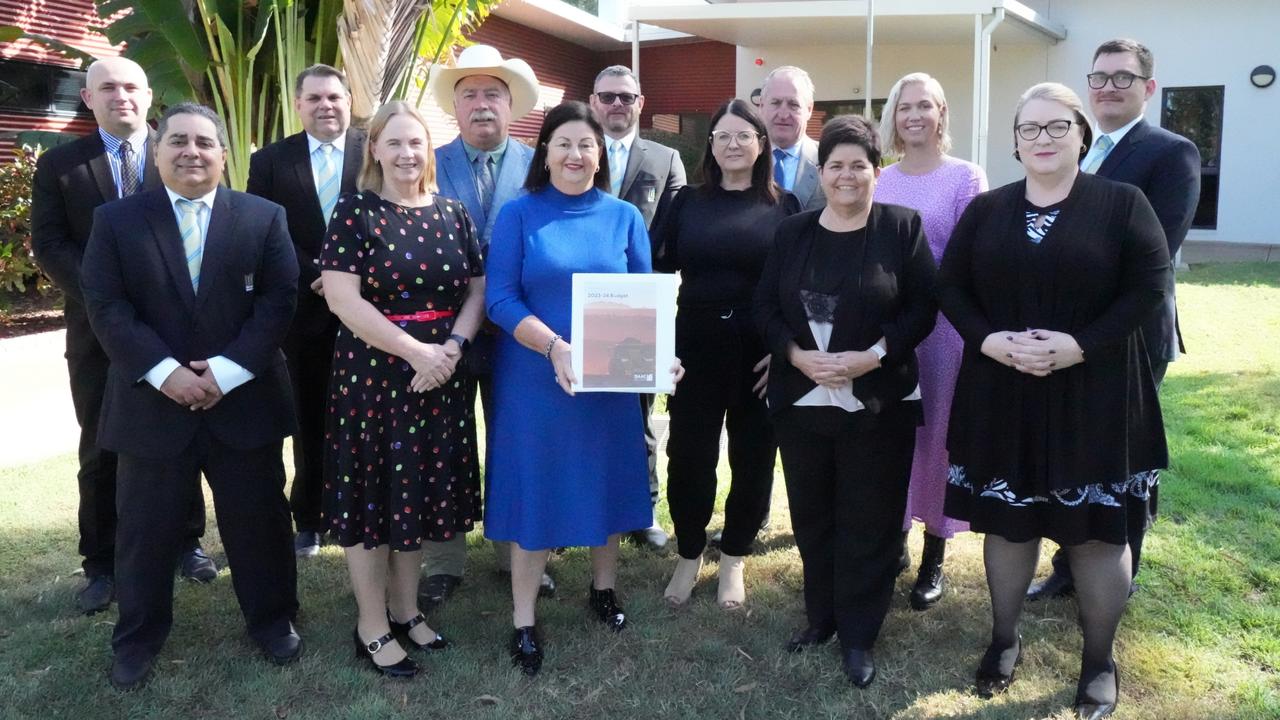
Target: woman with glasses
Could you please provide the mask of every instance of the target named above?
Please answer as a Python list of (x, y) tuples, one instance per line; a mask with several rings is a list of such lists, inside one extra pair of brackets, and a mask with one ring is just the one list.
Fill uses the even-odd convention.
[(864, 117), (848, 115), (831, 119), (822, 130), (818, 150), (820, 182), (828, 205), (790, 218), (779, 224), (756, 294), (756, 319), (773, 357), (767, 395), (779, 442), (793, 528), (803, 564), (806, 626), (789, 640), (787, 650), (797, 653), (839, 637), (845, 676), (857, 687), (867, 687), (877, 674), (872, 650), (888, 611), (902, 551), (901, 530), (916, 434), (923, 415), (915, 349), (935, 325), (937, 309), (933, 293), (935, 266), (919, 215), (909, 208), (873, 202), (879, 175), (880, 145), (876, 128)]
[(800, 210), (799, 201), (773, 183), (770, 164), (771, 150), (764, 123), (747, 102), (735, 99), (724, 104), (713, 116), (702, 162), (703, 184), (682, 188), (654, 224), (655, 270), (681, 273), (676, 330), (676, 351), (687, 371), (678, 395), (669, 398), (668, 499), (680, 557), (663, 597), (672, 605), (684, 605), (695, 587), (707, 541), (706, 530), (714, 509), (722, 427), (727, 429), (731, 481), (721, 545), (717, 602), (725, 610), (740, 608), (745, 601), (744, 563), (769, 508), (776, 448), (763, 394), (770, 358), (751, 320), (752, 295), (778, 222)]
[(1132, 504), (1147, 504), (1156, 470), (1168, 464), (1163, 426), (1151, 370), (1138, 328), (1163, 298), (1171, 265), (1161, 225), (1138, 188), (1080, 172), (1077, 164), (1092, 142), (1079, 97), (1063, 85), (1045, 82), (1026, 91), (1018, 102), (1014, 124), (1015, 155), (1027, 171), (1025, 179), (976, 197), (959, 221), (940, 264), (939, 297), (942, 309), (964, 340), (964, 353), (954, 395), (948, 441), (951, 465), (945, 507), (946, 515), (969, 521), (973, 531), (985, 533), (984, 558), (993, 616), (991, 640), (976, 672), (976, 692), (988, 697), (1009, 687), (1024, 649), (1018, 623), (1024, 597), (1037, 564), (1040, 539), (1046, 536), (1065, 547), (1073, 570), (1084, 642), (1075, 702), (1077, 716), (1092, 719), (1110, 716), (1118, 700), (1119, 676), (1112, 654), (1114, 637), (1128, 597), (1131, 567), (1127, 538)]
[[(884, 169), (877, 184), (875, 201), (909, 207), (919, 212), (934, 260), (940, 259), (958, 219), (974, 196), (988, 188), (983, 168), (950, 155), (949, 110), (941, 84), (927, 73), (909, 73), (891, 88), (879, 130), (886, 151), (899, 161)], [(924, 523), (924, 543), (918, 574), (909, 599), (912, 608), (923, 611), (941, 600), (946, 581), (942, 569), (947, 539), (967, 529), (966, 524), (944, 515), (943, 506), (949, 464), (945, 445), (948, 417), (963, 342), (945, 318), (939, 318), (932, 333), (917, 348), (925, 424), (918, 429), (903, 532), (909, 531), (914, 518)]]

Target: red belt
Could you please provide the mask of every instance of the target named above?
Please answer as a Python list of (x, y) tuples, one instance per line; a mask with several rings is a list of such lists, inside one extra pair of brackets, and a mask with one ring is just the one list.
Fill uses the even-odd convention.
[(425, 322), (450, 317), (456, 313), (446, 310), (442, 311), (432, 310), (416, 311), (412, 314), (394, 315), (383, 316), (390, 321), (397, 322)]

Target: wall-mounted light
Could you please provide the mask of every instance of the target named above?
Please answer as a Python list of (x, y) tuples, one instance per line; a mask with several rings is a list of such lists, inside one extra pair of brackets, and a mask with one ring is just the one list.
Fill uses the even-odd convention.
[(1255, 87), (1262, 88), (1268, 87), (1274, 83), (1276, 79), (1276, 71), (1272, 66), (1266, 65), (1261, 65), (1256, 67), (1251, 71), (1250, 80)]

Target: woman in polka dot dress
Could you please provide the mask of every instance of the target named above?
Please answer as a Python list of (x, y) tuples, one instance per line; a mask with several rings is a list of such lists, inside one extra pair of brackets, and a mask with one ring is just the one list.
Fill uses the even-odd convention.
[(483, 318), (483, 269), (474, 228), (461, 203), (434, 195), (434, 161), (425, 123), (411, 106), (399, 102), (383, 105), (372, 121), (357, 193), (339, 199), (320, 258), (325, 299), (343, 324), (336, 339), (326, 433), (324, 512), (328, 532), (345, 551), (360, 614), (354, 636), (355, 651), (386, 676), (412, 677), (420, 668), (398, 643), (397, 636), (420, 650), (442, 650), (447, 641), (427, 625), (416, 604), (423, 541), (445, 541), (469, 530), (481, 514), (474, 419), (458, 362)]

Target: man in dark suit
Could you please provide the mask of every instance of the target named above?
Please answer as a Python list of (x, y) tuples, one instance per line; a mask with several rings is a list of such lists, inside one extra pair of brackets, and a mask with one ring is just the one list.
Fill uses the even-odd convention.
[(773, 149), (774, 179), (780, 187), (793, 193), (799, 199), (804, 210), (823, 208), (826, 203), (819, 181), (817, 165), (817, 142), (807, 136), (806, 129), (813, 112), (814, 100), (814, 84), (806, 71), (796, 66), (782, 66), (772, 70), (763, 81), (761, 91), (761, 114), (766, 126)]
[[(1172, 262), (1191, 225), (1199, 198), (1201, 161), (1198, 149), (1190, 140), (1145, 122), (1145, 106), (1156, 90), (1153, 53), (1135, 40), (1118, 39), (1103, 43), (1095, 52), (1092, 70), (1088, 76), (1090, 106), (1097, 123), (1094, 145), (1080, 163), (1083, 171), (1139, 187), (1150, 202), (1162, 226)], [(1142, 334), (1158, 391), (1169, 364), (1185, 351), (1178, 326), (1175, 301), (1174, 275), (1170, 273), (1164, 302), (1142, 325)], [(1053, 572), (1044, 581), (1032, 585), (1027, 594), (1030, 600), (1067, 595), (1074, 591), (1074, 583), (1065, 554), (1060, 548), (1053, 557)], [(1138, 573), (1142, 543), (1150, 518), (1134, 519), (1129, 540), (1134, 578)]]
[[(142, 190), (158, 188), (161, 183), (151, 156), (152, 137), (145, 121), (152, 97), (144, 71), (134, 62), (124, 58), (106, 58), (90, 65), (81, 98), (94, 113), (99, 129), (73, 142), (50, 149), (40, 157), (33, 183), (32, 236), (36, 261), (65, 295), (66, 351), (72, 397), (81, 432), (79, 443), (79, 550), (87, 582), (77, 593), (77, 604), (82, 613), (91, 614), (107, 609), (114, 596), (115, 498), (117, 457), (97, 444), (99, 414), (107, 379), (108, 359), (90, 327), (80, 288), (81, 262), (95, 207)], [(216, 578), (217, 568), (198, 545), (205, 523), (203, 498), (193, 498), (183, 539), (182, 574), (187, 578), (207, 583)]]
[(295, 83), (294, 108), (302, 122), (304, 131), (262, 148), (251, 157), (247, 191), (284, 206), (299, 267), (297, 311), (283, 347), (288, 364), (299, 428), (293, 439), (294, 476), (290, 493), (290, 504), (296, 531), (293, 548), (300, 558), (318, 554), (323, 527), (321, 517), (325, 420), (332, 357), (338, 322), (326, 305), (316, 262), (323, 244), (327, 223), (340, 194), (354, 192), (367, 138), (363, 130), (350, 129), (351, 96), (343, 73), (323, 64), (308, 67), (299, 74)]
[[(603, 126), (613, 194), (635, 205), (644, 217), (646, 228), (650, 228), (658, 208), (686, 184), (686, 173), (679, 153), (670, 147), (639, 137), (638, 130), (644, 99), (638, 79), (630, 69), (620, 64), (604, 68), (596, 77), (590, 103), (594, 117)], [(651, 500), (656, 509), (659, 494), (659, 483), (657, 471), (657, 440), (652, 427), (651, 418), (654, 394), (639, 394), (640, 406), (644, 421), (648, 456)], [(669, 538), (658, 522), (656, 510), (650, 528), (631, 533), (634, 540), (656, 550), (662, 550)]]
[(99, 434), (100, 445), (118, 453), (118, 524), (116, 545), (119, 615), (113, 634), (112, 685), (123, 691), (139, 687), (146, 680), (172, 625), (172, 566), (183, 531), (182, 512), (199, 493), (202, 472), (212, 488), (220, 532), (232, 570), (232, 582), (250, 635), (274, 663), (288, 663), (299, 655), (302, 644), (291, 623), (297, 611), (295, 558), (291, 550), (288, 506), (284, 496), (283, 439), (296, 429), (284, 357), (279, 348), (288, 330), (296, 301), (298, 267), (281, 206), (218, 186), (225, 166), (226, 133), (220, 117), (204, 106), (184, 102), (169, 108), (159, 122), (156, 161), (164, 187), (98, 207), (84, 256), (81, 282), (92, 327), (111, 361)]

